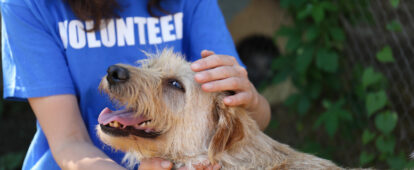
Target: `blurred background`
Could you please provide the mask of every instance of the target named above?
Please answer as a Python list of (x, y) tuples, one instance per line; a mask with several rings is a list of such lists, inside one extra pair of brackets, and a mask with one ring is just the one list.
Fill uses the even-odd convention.
[[(414, 139), (414, 70), (411, 66), (414, 62), (414, 13), (414, 1), (405, 0), (218, 0), (240, 56), (248, 68), (250, 79), (272, 105), (272, 119), (266, 133), (281, 142), (303, 151), (331, 160), (343, 167), (372, 167), (380, 169), (409, 169), (414, 167), (414, 162), (409, 159), (409, 155), (414, 149), (414, 143), (409, 139)], [(35, 118), (27, 103), (0, 100), (0, 169), (20, 169), (24, 156), (35, 131)]]

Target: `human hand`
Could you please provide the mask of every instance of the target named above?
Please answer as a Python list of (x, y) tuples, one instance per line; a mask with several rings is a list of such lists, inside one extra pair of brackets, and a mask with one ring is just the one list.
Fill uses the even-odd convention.
[(162, 170), (169, 170), (171, 169), (173, 165), (170, 161), (164, 160), (160, 158), (149, 158), (151, 159), (147, 159), (140, 162), (139, 170), (155, 170), (153, 169)]
[(239, 65), (235, 57), (226, 55), (218, 55), (211, 51), (203, 50), (201, 53), (202, 59), (197, 60), (191, 65), (191, 69), (196, 72), (195, 77), (195, 81), (202, 84), (202, 89), (207, 92), (233, 91), (237, 94), (223, 98), (224, 103), (229, 106), (242, 106), (251, 111), (254, 110), (258, 103), (259, 94), (257, 92), (255, 88), (248, 78), (246, 69)]

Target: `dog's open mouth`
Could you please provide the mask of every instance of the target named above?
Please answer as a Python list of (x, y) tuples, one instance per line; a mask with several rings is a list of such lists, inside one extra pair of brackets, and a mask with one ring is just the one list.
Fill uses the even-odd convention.
[(142, 116), (137, 117), (133, 111), (127, 109), (115, 111), (110, 110), (108, 107), (102, 110), (99, 116), (98, 121), (103, 132), (115, 136), (124, 136), (133, 135), (146, 138), (154, 138), (160, 135), (160, 133), (156, 131), (153, 127), (151, 127), (152, 120), (146, 118)]

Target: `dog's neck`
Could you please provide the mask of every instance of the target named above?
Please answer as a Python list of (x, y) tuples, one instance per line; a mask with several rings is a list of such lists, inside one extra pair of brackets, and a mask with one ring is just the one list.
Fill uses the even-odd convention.
[[(269, 137), (260, 130), (257, 124), (248, 114), (242, 113), (238, 113), (238, 118), (242, 119), (243, 138), (235, 143), (230, 147), (221, 152), (217, 153), (214, 157), (214, 160), (209, 159), (208, 155), (211, 151), (208, 146), (198, 148), (196, 153), (186, 152), (179, 156), (175, 155), (169, 158), (174, 158), (175, 167), (178, 168), (185, 166), (190, 167), (195, 164), (219, 163), (222, 167), (222, 169), (271, 169), (275, 167), (282, 166), (286, 161), (288, 156), (295, 152), (288, 145), (281, 144)], [(205, 144), (212, 143), (213, 137), (210, 137)]]
[(244, 138), (229, 149), (224, 152), (216, 156), (217, 161), (222, 165), (223, 169), (230, 169), (229, 167), (237, 169), (272, 169), (279, 166), (283, 166), (286, 161), (288, 156), (295, 152), (288, 146), (275, 141), (271, 138), (263, 133), (259, 128), (254, 120), (249, 117), (243, 124), (244, 132)]
[[(207, 147), (199, 148), (198, 153), (189, 154), (188, 152), (178, 157), (175, 154), (174, 158), (175, 168), (179, 168), (184, 166), (189, 167), (196, 164), (202, 164), (206, 165), (213, 162), (218, 163), (222, 166), (222, 169), (270, 169), (283, 166), (286, 161), (288, 156), (295, 152), (288, 145), (281, 144), (264, 134), (259, 128), (255, 121), (246, 114), (239, 114), (240, 117), (243, 121), (244, 137), (229, 148), (216, 155), (214, 161), (209, 160), (208, 153), (209, 151)], [(212, 138), (207, 140), (211, 141), (205, 143), (211, 143)]]

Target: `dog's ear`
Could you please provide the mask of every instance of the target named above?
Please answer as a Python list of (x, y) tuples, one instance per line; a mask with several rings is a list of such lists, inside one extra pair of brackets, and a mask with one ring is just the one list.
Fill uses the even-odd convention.
[(229, 107), (224, 104), (221, 97), (217, 97), (214, 103), (213, 113), (213, 117), (215, 125), (215, 131), (209, 145), (208, 153), (209, 159), (211, 163), (215, 163), (215, 157), (222, 152), (229, 149), (244, 138), (244, 128), (241, 120), (238, 114), (244, 114), (242, 109), (234, 107)]

